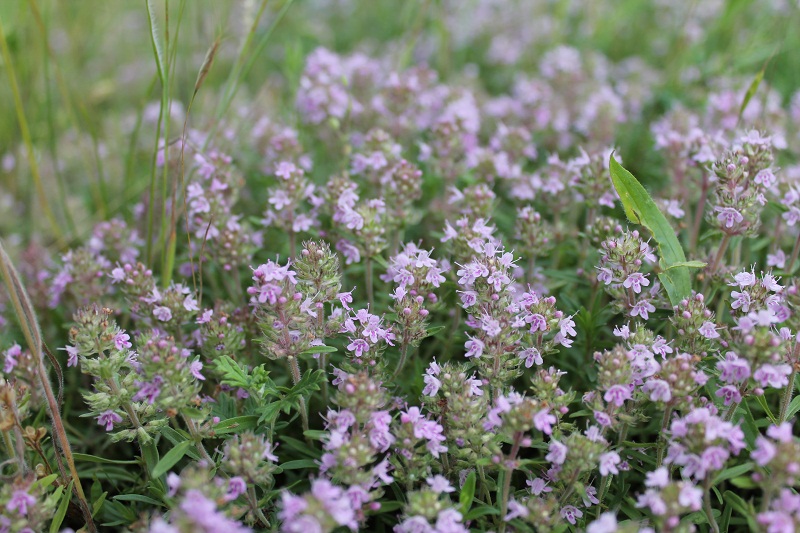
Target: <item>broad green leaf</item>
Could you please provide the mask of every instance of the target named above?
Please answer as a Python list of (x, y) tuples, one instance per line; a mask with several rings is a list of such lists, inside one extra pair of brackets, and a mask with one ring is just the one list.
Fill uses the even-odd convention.
[(661, 271), (658, 275), (659, 279), (667, 291), (671, 304), (676, 305), (683, 299), (691, 295), (691, 278), (687, 266), (680, 266), (681, 263), (686, 263), (686, 257), (672, 227), (644, 188), (635, 177), (615, 160), (612, 153), (609, 163), (610, 172), (613, 184), (620, 198), (627, 217), (631, 222), (645, 226), (653, 236), (658, 245)]
[(100, 497), (95, 500), (92, 506), (92, 516), (94, 519), (102, 508), (104, 503), (105, 503), (108, 492), (106, 491), (101, 494)]
[[(61, 494), (61, 500), (52, 520), (50, 528), (50, 533), (57, 533), (60, 529), (67, 512), (71, 498), (74, 480), (71, 480), (68, 485), (66, 491)], [(63, 486), (58, 488), (63, 490)]]
[(791, 420), (798, 411), (800, 411), (800, 396), (796, 396), (790, 403), (786, 413), (786, 420)]
[(50, 485), (58, 478), (58, 474), (52, 474), (37, 480), (33, 484), (34, 486), (45, 487)]
[(243, 368), (234, 360), (228, 356), (222, 356), (217, 359), (214, 362), (217, 369), (222, 375), (221, 383), (234, 387), (248, 388), (250, 381), (249, 377)]
[(471, 508), (476, 488), (476, 475), (474, 470), (469, 473), (460, 492), (459, 501), (462, 515), (466, 515)]
[(153, 478), (158, 478), (165, 474), (186, 455), (187, 450), (192, 447), (194, 443), (189, 440), (187, 440), (180, 443), (170, 450), (158, 463), (153, 470), (152, 475)]
[(464, 521), (468, 521), (473, 520), (479, 517), (489, 515), (500, 515), (500, 510), (495, 507), (486, 505), (482, 505), (471, 510), (468, 514), (464, 516)]

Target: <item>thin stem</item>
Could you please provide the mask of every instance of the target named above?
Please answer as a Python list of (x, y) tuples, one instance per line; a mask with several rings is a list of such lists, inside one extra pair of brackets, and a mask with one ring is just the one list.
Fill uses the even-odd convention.
[[(297, 358), (293, 356), (289, 356), (288, 361), (294, 385), (298, 384), (301, 378), (301, 375)], [(308, 410), (304, 396), (300, 396), (300, 411), (304, 433), (309, 431), (309, 427)]]
[(254, 485), (250, 484), (248, 487), (247, 494), (248, 503), (250, 506), (253, 513), (258, 520), (266, 527), (270, 527), (270, 523), (263, 513), (258, 504)]
[(665, 410), (662, 420), (661, 428), (658, 437), (657, 457), (656, 468), (658, 468), (662, 466), (666, 440), (665, 432), (672, 413), (672, 406), (668, 406)]
[(210, 456), (202, 443), (202, 439), (193, 420), (187, 416), (181, 415), (184, 421), (190, 434), (195, 442), (197, 449), (200, 454), (208, 463), (209, 467), (213, 467), (215, 465), (215, 461)]
[(800, 235), (799, 233), (795, 242), (789, 262), (785, 271), (787, 274), (791, 274), (792, 270), (800, 252)]
[(695, 251), (699, 237), (699, 233), (705, 209), (705, 205), (707, 200), (709, 187), (708, 177), (704, 175), (702, 183), (701, 196), (696, 208), (690, 241), (690, 251)]
[(373, 280), (373, 266), (371, 257), (367, 256), (365, 260), (365, 281), (367, 293), (370, 312), (374, 311), (374, 303)]
[(729, 234), (725, 233), (721, 242), (718, 250), (709, 269), (709, 274), (711, 275), (716, 274), (720, 263), (728, 247), (731, 237)]
[(786, 419), (787, 411), (792, 399), (795, 387), (795, 379), (797, 372), (797, 367), (795, 363), (792, 363), (792, 371), (789, 377), (788, 383), (784, 392), (781, 403), (780, 409), (779, 420), (783, 423)]
[(500, 531), (505, 531), (505, 519), (507, 512), (511, 481), (512, 476), (514, 469), (514, 463), (520, 447), (523, 436), (523, 432), (518, 431), (514, 433), (512, 448), (508, 458), (506, 458), (504, 468), (504, 476), (500, 502), (501, 506), (501, 513), (500, 518), (501, 522)]
[(401, 349), (401, 357), (395, 370), (390, 380), (394, 381), (400, 373), (406, 362), (409, 350), (409, 343), (404, 337)]
[(715, 519), (712, 511), (711, 498), (711, 477), (706, 477), (704, 484), (704, 510), (706, 514), (709, 525), (711, 529), (714, 533), (719, 533), (719, 527)]
[(492, 506), (491, 494), (489, 490), (484, 468), (480, 464), (477, 467), (478, 474), (481, 481), (481, 489), (486, 499), (486, 503), (490, 506)]

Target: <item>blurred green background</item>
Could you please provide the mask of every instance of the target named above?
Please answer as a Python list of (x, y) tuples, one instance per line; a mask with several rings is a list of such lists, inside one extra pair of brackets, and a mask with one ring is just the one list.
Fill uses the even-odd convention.
[[(273, 1), (159, 0), (151, 2), (159, 38), (168, 39), (172, 67), (168, 95), (174, 106), (170, 137), (177, 137), (205, 55), (217, 38), (221, 43), (210, 72), (199, 91), (190, 115), (192, 128), (207, 129), (218, 117), (231, 122), (241, 101), (252, 102), (293, 123), (293, 97), (307, 53), (320, 45), (342, 52), (358, 51), (384, 57), (401, 67), (424, 61), (436, 68), (444, 79), (476, 78), (489, 94), (506, 90), (519, 72), (535, 73), (541, 53), (564, 42), (583, 50), (596, 50), (615, 62), (636, 56), (663, 73), (663, 82), (648, 113), (659, 113), (678, 100), (697, 101), (721, 79), (742, 78), (747, 83), (766, 65), (764, 79), (787, 101), (800, 86), (800, 15), (797, 1), (700, 0), (618, 1), (449, 0)], [(117, 213), (130, 217), (130, 208), (148, 187), (161, 88), (157, 77), (146, 1), (114, 1), (2, 0), (0, 15), (6, 50), (0, 71), (0, 157), (4, 158), (0, 174), (0, 229), (5, 233), (53, 232), (54, 224), (63, 230), (61, 245), (85, 235), (93, 222)], [(27, 122), (41, 180), (38, 190), (26, 157), (25, 139), (21, 134), (19, 115)], [(621, 144), (642, 149), (649, 140), (645, 131), (622, 132)], [(9, 76), (13, 69), (22, 106), (17, 105)], [(237, 95), (229, 109), (225, 100), (234, 88)], [(53, 215), (48, 225), (46, 210)]]

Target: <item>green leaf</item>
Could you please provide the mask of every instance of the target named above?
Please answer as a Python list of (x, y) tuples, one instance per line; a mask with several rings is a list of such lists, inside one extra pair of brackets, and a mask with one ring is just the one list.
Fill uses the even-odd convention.
[(787, 409), (786, 416), (786, 420), (791, 420), (798, 411), (800, 411), (800, 396), (795, 396)]
[(757, 91), (762, 80), (764, 76), (766, 67), (766, 63), (762, 68), (756, 75), (752, 81), (746, 92), (742, 102), (740, 108), (738, 115), (738, 119), (740, 120), (750, 101)]
[(752, 532), (760, 530), (755, 519), (755, 512), (751, 504), (745, 501), (738, 495), (730, 491), (726, 491), (723, 496), (724, 500), (730, 504), (738, 513), (745, 517)]
[(106, 464), (128, 465), (132, 465), (139, 464), (139, 461), (133, 460), (114, 460), (96, 456), (87, 454), (79, 453), (73, 453), (73, 457), (76, 462), (84, 462)]
[(500, 510), (495, 507), (486, 505), (482, 505), (471, 510), (468, 514), (464, 516), (464, 522), (468, 521), (473, 520), (479, 517), (489, 515), (500, 515)]
[[(74, 480), (71, 480), (66, 489), (61, 496), (61, 500), (52, 520), (50, 528), (50, 533), (57, 533), (60, 529), (67, 512), (71, 498)], [(61, 490), (63, 487), (59, 487)]]
[(468, 475), (461, 489), (459, 496), (459, 501), (462, 515), (466, 515), (471, 508), (476, 488), (476, 475), (474, 469)]
[(164, 503), (152, 498), (143, 495), (137, 494), (122, 494), (122, 495), (113, 496), (113, 500), (122, 501), (133, 501), (138, 502), (145, 503), (149, 505), (153, 505), (159, 507), (167, 507)]
[(336, 347), (328, 346), (322, 345), (324, 346), (315, 346), (301, 352), (300, 355), (309, 355), (325, 353), (331, 353), (339, 351)]
[(214, 432), (216, 436), (239, 432), (257, 427), (259, 417), (255, 415), (246, 415), (244, 416), (235, 417), (222, 421), (214, 427)]
[(51, 474), (34, 482), (32, 486), (47, 487), (50, 485), (58, 478), (58, 474)]
[(697, 261), (686, 261), (674, 263), (665, 269), (668, 270), (679, 267), (695, 268), (699, 269), (707, 266), (707, 262)]
[(743, 464), (732, 467), (724, 470), (717, 475), (713, 480), (712, 485), (716, 485), (724, 481), (729, 479), (738, 477), (748, 472), (753, 469), (754, 465), (751, 461)]
[(228, 356), (222, 356), (214, 361), (216, 368), (222, 375), (221, 382), (232, 387), (247, 388), (250, 384), (250, 380), (248, 375), (242, 367), (235, 360)]
[(158, 463), (153, 470), (152, 475), (153, 478), (158, 478), (165, 474), (186, 455), (187, 450), (192, 447), (194, 443), (191, 441), (187, 440), (180, 443), (170, 450)]
[(691, 279), (688, 268), (679, 264), (687, 262), (684, 252), (675, 234), (674, 230), (648, 193), (635, 177), (615, 160), (612, 153), (609, 163), (610, 172), (613, 184), (620, 197), (626, 215), (631, 222), (643, 225), (650, 231), (657, 243), (660, 257), (661, 272), (657, 276), (667, 291), (671, 304), (676, 305), (683, 299), (691, 295)]
[(314, 460), (308, 459), (301, 459), (299, 460), (295, 460), (289, 461), (280, 465), (284, 471), (288, 470), (309, 469), (315, 469), (319, 466)]
[(96, 517), (99, 512), (102, 508), (107, 496), (108, 492), (106, 491), (101, 494), (94, 502), (92, 506), (92, 518)]
[(446, 329), (446, 326), (440, 325), (438, 326), (434, 326), (427, 329), (427, 331), (426, 338), (434, 336)]

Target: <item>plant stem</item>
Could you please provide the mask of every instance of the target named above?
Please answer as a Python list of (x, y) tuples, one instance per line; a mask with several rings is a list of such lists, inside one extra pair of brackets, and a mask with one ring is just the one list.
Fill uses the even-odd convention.
[(795, 242), (789, 262), (785, 271), (787, 274), (791, 274), (792, 270), (800, 252), (800, 233)]
[(479, 465), (478, 464), (477, 469), (481, 483), (481, 488), (484, 495), (486, 499), (486, 503), (490, 506), (492, 506), (491, 494), (489, 490), (487, 481), (485, 473), (483, 466)]
[(365, 260), (365, 282), (368, 299), (370, 313), (374, 311), (374, 303), (373, 280), (373, 266), (371, 257), (367, 256)]
[(668, 406), (665, 410), (662, 420), (661, 429), (658, 436), (657, 459), (656, 466), (656, 470), (662, 465), (666, 440), (665, 433), (667, 426), (669, 422), (672, 411), (672, 406)]
[(728, 247), (731, 237), (729, 234), (725, 233), (721, 242), (718, 250), (709, 269), (709, 275), (716, 274), (720, 263)]
[(711, 477), (706, 477), (704, 484), (704, 510), (707, 516), (708, 523), (711, 529), (715, 533), (719, 533), (719, 527), (715, 519), (712, 511), (711, 498)]
[(395, 370), (390, 380), (394, 381), (400, 373), (406, 362), (409, 350), (409, 345), (404, 335), (401, 351), (401, 357)]
[(187, 427), (187, 428), (195, 443), (198, 451), (205, 461), (207, 461), (209, 468), (214, 468), (215, 462), (209, 454), (202, 443), (202, 439), (193, 420), (189, 417), (183, 414), (182, 417)]
[(792, 371), (788, 378), (789, 380), (783, 395), (780, 408), (779, 419), (780, 422), (785, 422), (787, 411), (792, 399), (795, 387), (795, 379), (797, 372), (797, 368), (796, 363), (792, 362)]
[(501, 522), (500, 531), (503, 532), (506, 524), (505, 519), (507, 512), (511, 481), (512, 476), (514, 469), (513, 463), (518, 453), (523, 436), (523, 432), (517, 431), (514, 434), (511, 452), (505, 461), (504, 470), (504, 476), (500, 502), (501, 510), (500, 518)]
[[(301, 379), (301, 375), (297, 358), (293, 356), (289, 356), (288, 361), (294, 385), (297, 385)], [(304, 433), (309, 431), (309, 423), (307, 405), (304, 397), (300, 395), (299, 405), (300, 403), (300, 411)]]

